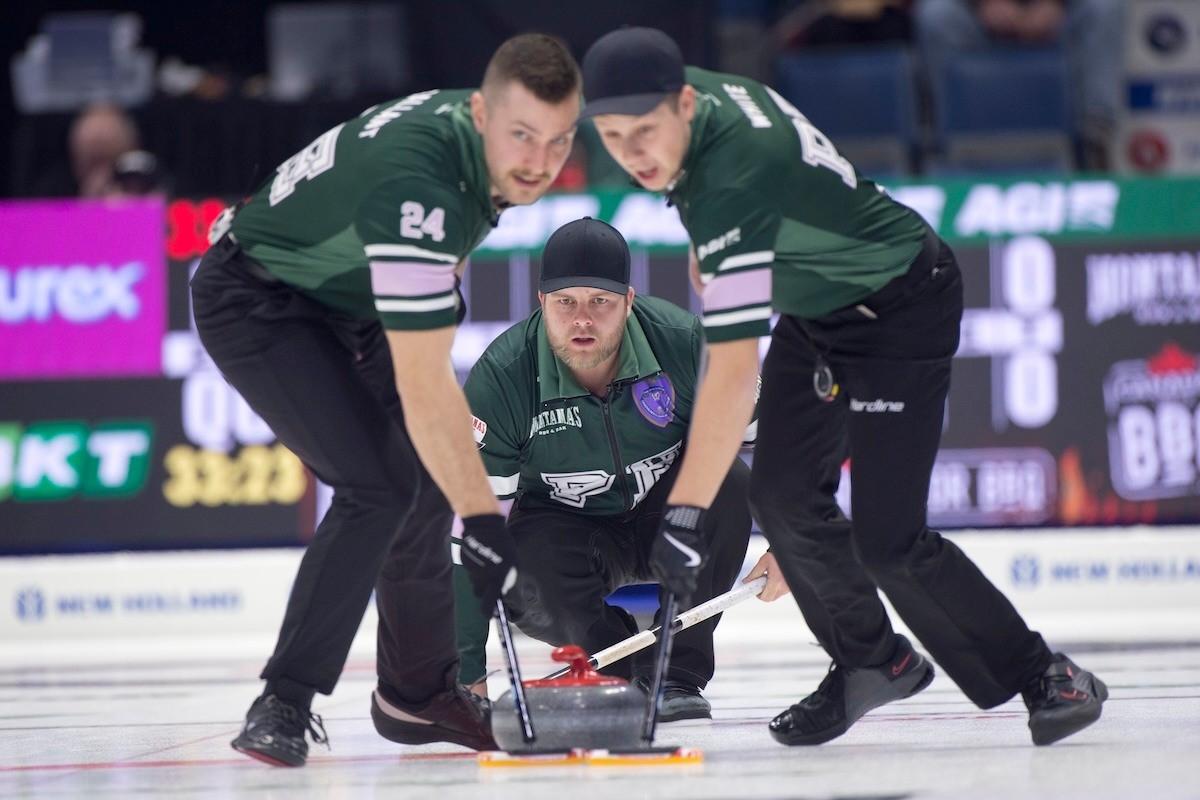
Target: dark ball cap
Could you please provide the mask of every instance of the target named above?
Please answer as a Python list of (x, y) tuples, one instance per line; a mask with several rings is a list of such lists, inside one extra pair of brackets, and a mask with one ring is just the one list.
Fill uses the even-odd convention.
[(584, 56), (581, 66), (586, 104), (581, 114), (581, 119), (603, 114), (643, 115), (650, 112), (670, 94), (680, 91), (685, 84), (683, 56), (678, 46), (668, 35), (657, 29), (641, 27), (626, 27), (606, 34), (595, 42)]
[(538, 291), (546, 293), (572, 287), (590, 287), (621, 294), (628, 292), (630, 275), (630, 254), (628, 246), (620, 232), (605, 222), (587, 217), (563, 225), (550, 236), (543, 251)]

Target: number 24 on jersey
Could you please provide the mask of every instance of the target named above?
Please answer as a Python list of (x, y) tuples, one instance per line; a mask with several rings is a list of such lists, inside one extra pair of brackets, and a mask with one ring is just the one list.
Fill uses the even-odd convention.
[(435, 242), (441, 242), (445, 238), (444, 227), (445, 212), (443, 208), (439, 207), (432, 209), (427, 214), (424, 207), (421, 203), (414, 201), (405, 201), (401, 206), (401, 213), (400, 232), (403, 237), (413, 239), (421, 239), (428, 235)]

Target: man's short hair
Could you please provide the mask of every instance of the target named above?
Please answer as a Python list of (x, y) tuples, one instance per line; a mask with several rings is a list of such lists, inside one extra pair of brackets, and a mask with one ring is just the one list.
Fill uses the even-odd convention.
[(540, 100), (552, 104), (558, 104), (581, 91), (582, 79), (578, 65), (561, 39), (541, 33), (528, 33), (510, 38), (500, 46), (490, 60), (485, 72), (482, 87), (485, 91), (517, 81)]

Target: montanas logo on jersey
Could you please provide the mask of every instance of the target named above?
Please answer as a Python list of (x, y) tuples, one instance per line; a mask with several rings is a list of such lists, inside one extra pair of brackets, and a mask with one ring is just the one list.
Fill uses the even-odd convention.
[(582, 428), (582, 422), (579, 406), (569, 406), (571, 407), (556, 408), (543, 411), (532, 419), (529, 436), (550, 434), (558, 432), (570, 427)]

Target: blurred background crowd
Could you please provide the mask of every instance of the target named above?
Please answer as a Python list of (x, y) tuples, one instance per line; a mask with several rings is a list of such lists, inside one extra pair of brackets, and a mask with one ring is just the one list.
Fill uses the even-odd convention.
[[(621, 24), (649, 24), (665, 29), (681, 43), (691, 64), (750, 76), (772, 85), (822, 129), (863, 172), (882, 177), (916, 175), (947, 176), (998, 172), (1161, 171), (1171, 167), (1166, 136), (1122, 136), (1122, 125), (1131, 107), (1127, 46), (1131, 5), (1152, 0), (614, 0), (585, 7), (523, 0), (370, 0), (366, 2), (269, 2), (265, 0), (211, 0), (205, 3), (4, 1), (0, 46), (10, 66), (10, 80), (0, 91), (0, 193), (9, 197), (92, 196), (159, 191), (180, 195), (237, 195), (326, 128), (376, 102), (421, 89), (474, 86), (494, 46), (515, 33), (536, 28), (562, 36), (579, 56), (596, 37)], [(587, 129), (559, 183), (566, 190), (625, 183)], [(1165, 23), (1134, 32), (1167, 56), (1190, 31)]]

